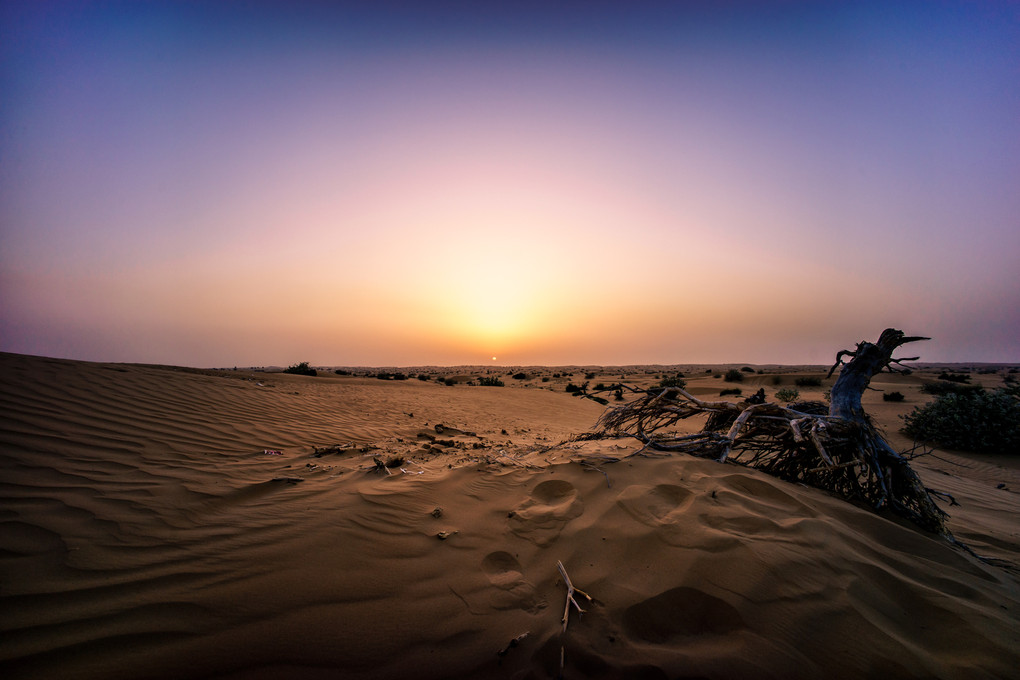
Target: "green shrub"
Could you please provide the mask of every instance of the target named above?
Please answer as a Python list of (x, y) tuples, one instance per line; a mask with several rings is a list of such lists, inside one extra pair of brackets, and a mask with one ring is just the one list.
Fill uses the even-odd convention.
[(720, 391), (720, 396), (734, 395), (738, 395), (738, 396), (742, 394), (742, 388), (728, 388)]
[(940, 447), (982, 452), (1020, 453), (1020, 399), (1004, 390), (992, 392), (978, 391), (966, 394), (952, 393), (938, 396), (935, 400), (903, 416), (904, 422), (903, 432), (917, 440), (931, 442)]
[(821, 379), (817, 377), (803, 376), (805, 377), (799, 377), (795, 379), (795, 385), (803, 387), (820, 387), (822, 383)]
[(496, 376), (481, 376), (478, 380), (480, 386), (486, 386), (503, 387), (505, 383)]
[(794, 388), (784, 388), (786, 387), (778, 389), (775, 395), (778, 400), (786, 402), (792, 402), (799, 398), (799, 391)]
[(731, 369), (726, 372), (724, 377), (724, 381), (729, 382), (743, 382), (743, 373), (736, 369)]
[(309, 362), (301, 362), (291, 366), (283, 370), (284, 373), (302, 375), (317, 376), (317, 371), (309, 366)]
[(895, 391), (890, 393), (883, 393), (883, 400), (889, 402), (903, 402), (905, 399), (904, 395), (899, 391)]

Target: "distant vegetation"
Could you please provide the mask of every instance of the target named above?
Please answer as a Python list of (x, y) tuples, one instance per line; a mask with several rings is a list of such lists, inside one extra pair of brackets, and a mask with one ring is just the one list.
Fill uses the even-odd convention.
[(795, 379), (795, 385), (802, 387), (820, 387), (822, 383), (821, 379), (817, 377), (803, 376)]
[(887, 393), (883, 393), (883, 400), (889, 402), (903, 402), (905, 399), (904, 395), (898, 391)]
[(742, 388), (728, 388), (720, 391), (720, 396), (736, 395), (738, 396), (742, 394)]
[(678, 373), (674, 376), (663, 376), (657, 386), (661, 388), (676, 387), (682, 389), (686, 388), (687, 383), (682, 373)]
[(944, 372), (939, 375), (939, 380), (941, 380), (959, 383), (970, 383), (970, 376), (966, 374), (952, 373)]
[(478, 384), (482, 386), (504, 387), (504, 382), (495, 376), (483, 376), (478, 379)]
[(921, 391), (924, 393), (938, 396), (952, 394), (972, 394), (983, 391), (983, 387), (976, 385), (965, 385), (957, 382), (942, 381), (925, 383), (921, 387)]
[(937, 396), (935, 400), (904, 416), (903, 432), (917, 440), (929, 442), (941, 447), (979, 452), (1002, 453), (1020, 453), (1020, 397), (1016, 389), (1003, 388), (990, 393), (980, 389), (964, 393), (948, 393)]
[(515, 373), (512, 377), (517, 380), (525, 380), (529, 379), (529, 377), (526, 373), (522, 372), (518, 372), (520, 373)]
[(313, 376), (317, 376), (317, 371), (309, 366), (309, 362), (301, 362), (291, 366), (283, 370), (284, 373)]
[(726, 372), (724, 377), (724, 381), (729, 382), (742, 382), (744, 378), (742, 372), (736, 369), (731, 369)]
[(385, 380), (406, 380), (409, 378), (406, 374), (399, 372), (381, 372), (376, 375), (376, 379)]

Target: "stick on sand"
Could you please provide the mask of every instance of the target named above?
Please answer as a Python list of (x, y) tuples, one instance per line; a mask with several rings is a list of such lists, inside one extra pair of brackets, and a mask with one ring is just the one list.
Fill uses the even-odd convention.
[(586, 593), (574, 587), (561, 561), (557, 561), (557, 565), (558, 569), (567, 587), (567, 595), (564, 612), (562, 620), (562, 631), (565, 632), (568, 628), (570, 606), (572, 603), (581, 615), (584, 611), (579, 605), (574, 597), (575, 593), (581, 595), (590, 602), (594, 600)]

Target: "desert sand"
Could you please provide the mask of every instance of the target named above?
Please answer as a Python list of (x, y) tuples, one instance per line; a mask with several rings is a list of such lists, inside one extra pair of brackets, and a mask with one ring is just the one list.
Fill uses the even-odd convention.
[[(555, 444), (592, 428), (605, 407), (563, 392), (566, 382), (582, 383), (586, 369), (529, 369), (532, 377), (497, 387), (327, 374), (311, 377), (244, 370), (212, 371), (66, 361), (6, 354), (0, 358), (0, 671), (6, 678), (556, 678), (585, 678), (1020, 678), (1020, 466), (1014, 458), (941, 451), (914, 462), (927, 485), (955, 495), (950, 529), (986, 562), (900, 520), (747, 468), (679, 455), (625, 457), (639, 448), (631, 439)], [(884, 403), (879, 392), (868, 392), (864, 404), (900, 448), (897, 418), (928, 398), (917, 389), (930, 375), (882, 376), (873, 386), (905, 393), (905, 403)], [(592, 382), (652, 384), (656, 370), (634, 368), (599, 371)], [(729, 385), (698, 367), (687, 374), (692, 393), (716, 396)], [(593, 597), (561, 624), (567, 590), (556, 563), (561, 562), (574, 586)], [(744, 394), (764, 385), (771, 395), (774, 366), (747, 376)], [(801, 393), (819, 399), (824, 386)], [(791, 385), (792, 368), (779, 379)]]

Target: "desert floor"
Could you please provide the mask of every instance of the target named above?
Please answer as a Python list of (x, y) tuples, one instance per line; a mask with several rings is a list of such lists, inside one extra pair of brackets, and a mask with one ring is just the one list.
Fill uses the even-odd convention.
[[(429, 379), (388, 380), (329, 372), (313, 377), (247, 370), (216, 371), (66, 361), (6, 354), (0, 358), (0, 671), (4, 678), (556, 678), (592, 678), (1020, 678), (1020, 464), (1014, 457), (939, 451), (914, 463), (927, 485), (956, 496), (950, 527), (984, 562), (898, 519), (746, 468), (680, 455), (625, 457), (639, 448), (632, 439), (558, 443), (592, 428), (605, 407), (563, 391), (572, 382), (651, 384), (677, 368), (527, 368), (521, 381), (494, 367), (413, 370)], [(868, 392), (864, 404), (897, 448), (906, 448), (898, 417), (928, 399), (918, 388), (941, 370), (931, 366), (908, 376), (879, 376), (872, 386), (907, 395), (903, 403), (883, 402), (880, 391)], [(801, 375), (824, 376), (823, 367), (758, 366), (737, 386), (716, 377), (729, 366), (683, 366), (692, 393), (716, 397), (726, 387), (773, 392)], [(574, 586), (594, 598), (561, 625), (567, 589), (556, 563), (561, 562)], [(487, 371), (500, 376), (506, 387), (468, 385)], [(1002, 374), (975, 375), (976, 381), (999, 385)], [(830, 381), (801, 395), (821, 398)]]

